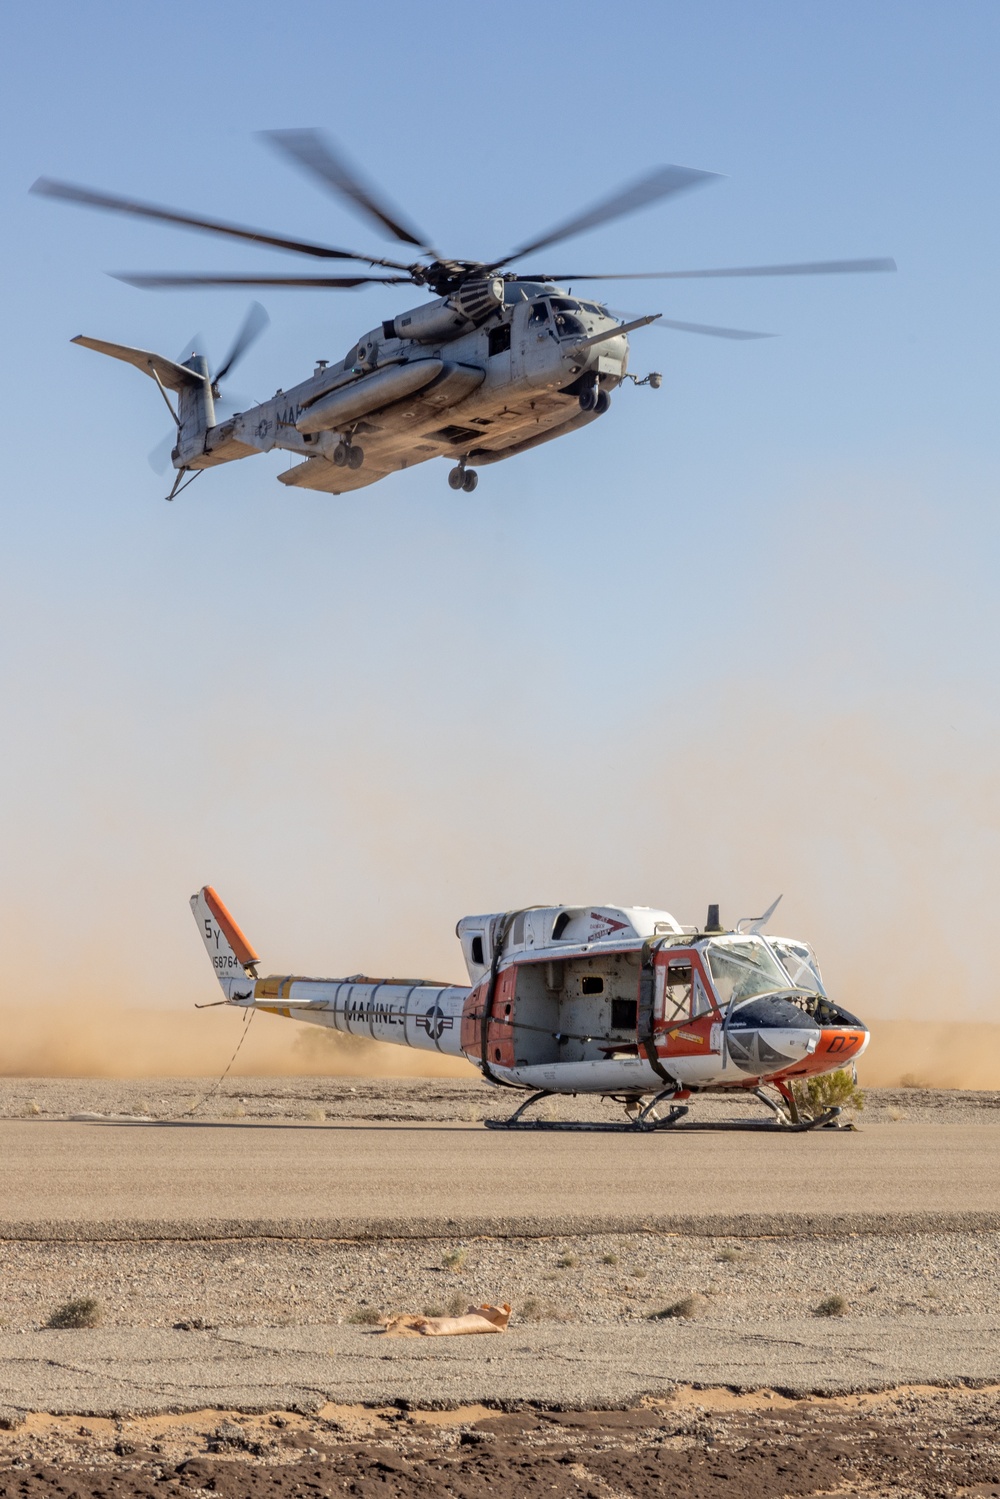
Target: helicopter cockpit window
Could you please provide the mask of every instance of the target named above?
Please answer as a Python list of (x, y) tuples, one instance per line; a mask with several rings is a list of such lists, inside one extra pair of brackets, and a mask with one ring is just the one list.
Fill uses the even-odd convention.
[(552, 298), (551, 305), (554, 315), (557, 337), (562, 338), (586, 336), (587, 330), (580, 317), (573, 315), (581, 311), (581, 304), (575, 300), (567, 298)]
[(721, 1005), (777, 990), (788, 988), (788, 978), (776, 960), (768, 944), (759, 938), (747, 936), (719, 938), (708, 943), (706, 953), (713, 982)]
[(543, 301), (533, 303), (530, 310), (529, 317), (529, 324), (536, 324), (540, 325), (546, 323), (549, 318), (549, 313), (547, 304)]
[(770, 942), (785, 968), (792, 983), (795, 987), (817, 992), (822, 995), (826, 993), (815, 956), (812, 951), (806, 944), (780, 939), (769, 938)]

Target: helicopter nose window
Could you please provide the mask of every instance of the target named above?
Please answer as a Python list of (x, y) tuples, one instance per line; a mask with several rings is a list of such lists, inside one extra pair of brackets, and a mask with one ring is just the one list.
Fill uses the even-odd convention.
[(555, 320), (557, 336), (563, 338), (578, 336), (586, 336), (586, 328), (580, 318), (568, 313), (555, 313)]

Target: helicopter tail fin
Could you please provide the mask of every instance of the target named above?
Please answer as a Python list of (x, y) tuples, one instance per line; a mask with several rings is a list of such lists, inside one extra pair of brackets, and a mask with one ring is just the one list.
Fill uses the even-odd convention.
[(204, 886), (190, 900), (191, 908), (220, 984), (227, 999), (234, 1002), (252, 999), (258, 956), (224, 904), (211, 886)]
[[(103, 341), (80, 335), (70, 341), (76, 344), (132, 364), (153, 379), (159, 387), (177, 423), (180, 461), (192, 459), (204, 453), (206, 432), (215, 422), (213, 391), (207, 363), (204, 356), (194, 354), (183, 364), (150, 351)], [(176, 413), (170, 403), (166, 391), (175, 392), (177, 399)]]

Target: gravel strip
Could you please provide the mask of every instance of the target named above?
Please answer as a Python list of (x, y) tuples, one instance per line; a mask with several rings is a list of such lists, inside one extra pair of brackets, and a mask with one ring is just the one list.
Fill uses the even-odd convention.
[(640, 1321), (690, 1299), (687, 1314), (727, 1326), (806, 1317), (832, 1296), (853, 1319), (971, 1314), (1000, 1317), (1000, 1235), (927, 1234), (755, 1239), (697, 1238), (647, 1233), (542, 1239), (473, 1239), (365, 1242), (243, 1240), (104, 1244), (7, 1241), (0, 1245), (0, 1326), (11, 1331), (38, 1329), (66, 1301), (89, 1297), (99, 1301), (104, 1325), (111, 1327), (171, 1327), (181, 1322), (251, 1328), (376, 1321), (389, 1313), (463, 1311), (470, 1302), (511, 1302), (520, 1320), (612, 1325)]

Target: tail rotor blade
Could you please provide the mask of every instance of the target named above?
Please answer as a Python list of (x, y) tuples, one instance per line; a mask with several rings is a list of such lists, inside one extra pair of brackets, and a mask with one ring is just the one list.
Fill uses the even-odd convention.
[(172, 430), (158, 443), (154, 447), (148, 455), (148, 462), (153, 471), (159, 475), (165, 474), (170, 464), (170, 459), (173, 448), (177, 440), (176, 430)]
[(252, 302), (242, 324), (226, 357), (214, 377), (214, 384), (221, 382), (240, 361), (271, 322), (268, 315), (261, 303)]

